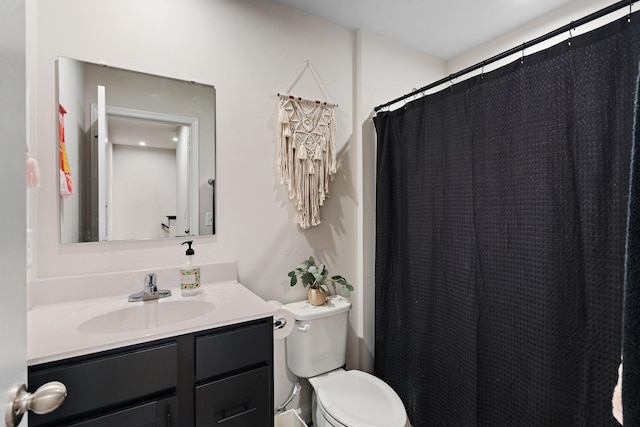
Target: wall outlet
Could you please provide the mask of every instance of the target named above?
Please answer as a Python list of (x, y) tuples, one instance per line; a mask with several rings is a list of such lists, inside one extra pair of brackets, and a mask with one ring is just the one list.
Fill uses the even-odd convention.
[(213, 226), (213, 212), (206, 212), (206, 220), (205, 225), (208, 226)]

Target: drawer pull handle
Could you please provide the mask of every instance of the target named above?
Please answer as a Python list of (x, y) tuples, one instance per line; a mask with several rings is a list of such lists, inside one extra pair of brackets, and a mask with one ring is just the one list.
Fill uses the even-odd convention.
[(166, 426), (168, 427), (172, 427), (172, 423), (171, 414), (170, 412), (167, 412), (166, 417)]
[(217, 422), (218, 424), (222, 424), (222, 423), (233, 419), (239, 417), (256, 410), (256, 407), (251, 407), (253, 408), (250, 408), (230, 416), (221, 418)]

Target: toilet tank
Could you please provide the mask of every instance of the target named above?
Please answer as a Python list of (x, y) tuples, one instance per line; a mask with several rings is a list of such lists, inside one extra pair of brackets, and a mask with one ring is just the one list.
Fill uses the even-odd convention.
[(345, 365), (348, 321), (348, 313), (351, 307), (350, 300), (340, 296), (331, 296), (323, 306), (314, 306), (305, 301), (296, 302), (284, 305), (285, 309), (289, 310), (295, 318), (295, 325), (292, 332), (286, 339), (287, 364), (290, 370), (298, 377), (307, 378), (331, 371)]

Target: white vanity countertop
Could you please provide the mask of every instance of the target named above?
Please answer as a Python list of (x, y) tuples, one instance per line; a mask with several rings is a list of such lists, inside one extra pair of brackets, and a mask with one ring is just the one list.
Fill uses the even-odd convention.
[[(178, 289), (171, 289), (172, 296), (158, 300), (143, 302), (127, 302), (128, 295), (115, 296), (47, 305), (36, 306), (27, 313), (28, 343), (28, 365), (34, 365), (150, 341), (262, 318), (273, 315), (276, 309), (236, 281), (227, 281), (203, 285), (201, 294), (183, 298)], [(178, 301), (201, 301), (213, 304), (213, 309), (202, 314), (194, 314), (191, 318), (151, 328), (116, 332), (82, 332), (81, 324), (101, 316), (105, 317), (114, 312), (146, 304), (164, 304)]]

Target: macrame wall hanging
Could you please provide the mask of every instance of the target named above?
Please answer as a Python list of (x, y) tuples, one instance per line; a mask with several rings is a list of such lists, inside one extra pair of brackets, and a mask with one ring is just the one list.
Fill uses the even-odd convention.
[(306, 69), (310, 70), (324, 97), (328, 99), (322, 83), (311, 62), (307, 60), (294, 77), (285, 93), (278, 93), (279, 101), (279, 136), (278, 167), (281, 183), (287, 186), (288, 197), (292, 202), (297, 211), (295, 223), (304, 229), (320, 224), (320, 207), (329, 195), (329, 182), (333, 180), (336, 172), (335, 143), (336, 126), (334, 116), (334, 110), (338, 105), (326, 101), (308, 100), (288, 94)]

